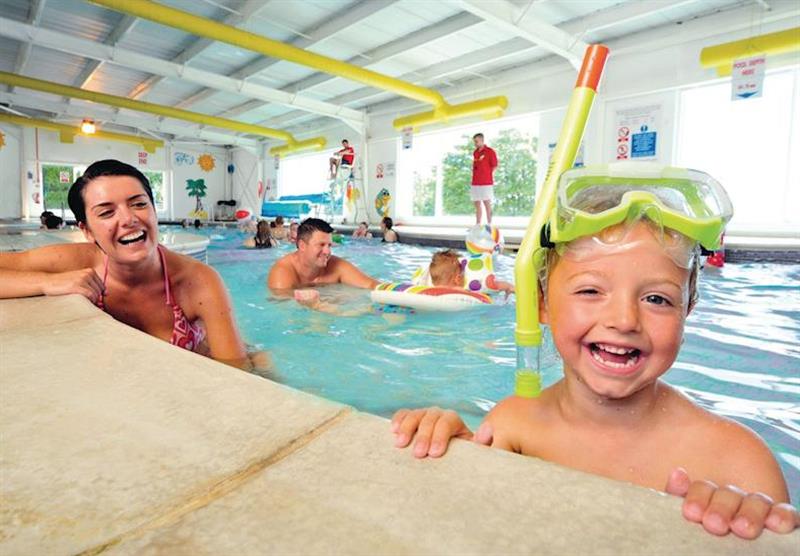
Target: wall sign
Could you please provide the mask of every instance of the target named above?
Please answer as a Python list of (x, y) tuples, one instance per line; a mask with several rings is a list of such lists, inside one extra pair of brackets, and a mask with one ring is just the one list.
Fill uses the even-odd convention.
[(662, 107), (659, 103), (617, 110), (615, 121), (615, 150), (614, 157), (618, 160), (627, 160), (633, 158), (650, 159), (657, 158), (658, 140), (658, 131), (660, 123)]
[(413, 127), (408, 127), (402, 128), (402, 148), (405, 150), (411, 149), (413, 141)]
[(751, 98), (758, 98), (762, 96), (763, 84), (766, 62), (766, 56), (762, 54), (757, 56), (736, 60), (733, 62), (732, 73), (732, 84), (731, 99), (735, 101)]
[(148, 157), (148, 153), (145, 151), (139, 151), (138, 154), (138, 162), (140, 166), (145, 166), (147, 165)]
[(380, 163), (376, 165), (376, 179), (383, 179), (384, 177), (385, 170), (384, 169), (384, 164)]

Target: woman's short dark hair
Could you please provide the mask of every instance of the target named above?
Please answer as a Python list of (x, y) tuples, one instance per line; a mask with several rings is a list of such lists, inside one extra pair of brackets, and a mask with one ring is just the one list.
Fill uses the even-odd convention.
[(393, 225), (393, 221), (391, 217), (385, 216), (387, 217), (383, 217), (382, 222), (386, 227), (388, 229), (392, 229)]
[(316, 218), (307, 218), (301, 222), (297, 232), (297, 239), (298, 241), (302, 240), (308, 242), (313, 234), (314, 231), (320, 231), (327, 234), (331, 234), (334, 230), (326, 221)]
[(78, 223), (86, 223), (86, 208), (82, 193), (85, 187), (96, 178), (103, 176), (129, 176), (138, 180), (142, 185), (152, 204), (155, 205), (153, 193), (149, 181), (142, 172), (130, 165), (117, 160), (109, 159), (92, 163), (80, 177), (73, 183), (68, 193), (68, 204)]

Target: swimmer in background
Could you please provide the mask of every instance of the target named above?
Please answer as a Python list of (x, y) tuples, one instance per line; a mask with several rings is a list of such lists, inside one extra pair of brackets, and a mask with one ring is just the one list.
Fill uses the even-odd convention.
[[(432, 285), (443, 287), (464, 288), (465, 280), (464, 271), (458, 253), (449, 249), (434, 253), (429, 268), (429, 273)], [(506, 297), (515, 291), (513, 284), (495, 279), (491, 284), (488, 284), (491, 289), (504, 292)]]
[(328, 312), (336, 312), (336, 308), (328, 306), (320, 301), (319, 291), (307, 287), (335, 284), (342, 284), (365, 289), (373, 289), (379, 282), (364, 273), (351, 263), (331, 254), (333, 228), (325, 221), (315, 218), (308, 218), (300, 224), (297, 234), (297, 250), (279, 259), (270, 270), (267, 281), (269, 290), (278, 297), (294, 297), (297, 302), (311, 308)]
[[(563, 378), (534, 397), (511, 396), (497, 403), (474, 434), (456, 413), (433, 408), (397, 411), (391, 422), (397, 448), (412, 444), (414, 457), (442, 457), (451, 438), (469, 439), (481, 444), (539, 458), (574, 469), (659, 490), (683, 498), (682, 516), (718, 536), (730, 533), (749, 539), (758, 537), (764, 528), (780, 533), (790, 533), (799, 523), (798, 511), (790, 505), (786, 483), (776, 459), (762, 439), (741, 424), (708, 411), (660, 379), (678, 357), (686, 319), (696, 303), (699, 250), (696, 240), (643, 219), (630, 224), (621, 223), (550, 249), (544, 276), (540, 278), (539, 321), (549, 326), (556, 347), (564, 363)], [(594, 212), (609, 208), (599, 205)]]
[(256, 232), (254, 237), (248, 238), (243, 242), (243, 247), (262, 249), (276, 247), (277, 243), (272, 236), (269, 224), (266, 220), (259, 220), (256, 226)]
[(385, 216), (381, 221), (381, 225), (380, 225), (383, 235), (382, 243), (393, 243), (399, 240), (398, 234), (393, 230), (393, 221), (391, 217)]
[(290, 242), (296, 244), (297, 240), (297, 234), (299, 226), (298, 222), (292, 222), (289, 227), (288, 240)]
[(361, 222), (356, 230), (353, 233), (351, 237), (361, 239), (371, 239), (373, 236), (369, 230), (369, 226), (367, 222)]
[(276, 240), (287, 240), (289, 233), (288, 229), (284, 225), (284, 218), (281, 216), (277, 216), (274, 221), (274, 228), (271, 229), (272, 237)]

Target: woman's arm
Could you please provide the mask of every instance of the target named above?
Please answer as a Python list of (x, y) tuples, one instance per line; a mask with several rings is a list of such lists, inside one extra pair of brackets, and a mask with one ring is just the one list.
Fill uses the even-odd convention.
[(206, 265), (200, 264), (198, 270), (192, 272), (198, 278), (192, 281), (192, 299), (200, 300), (196, 305), (198, 315), (205, 325), (210, 352), (212, 358), (221, 362), (244, 369), (249, 368), (246, 350), (236, 323), (229, 295), (220, 277), (215, 270)]
[(103, 289), (102, 281), (93, 269), (93, 253), (94, 247), (88, 244), (63, 244), (38, 248), (18, 253), (0, 253), (0, 299), (46, 295), (55, 295), (78, 294), (83, 295), (96, 303)]

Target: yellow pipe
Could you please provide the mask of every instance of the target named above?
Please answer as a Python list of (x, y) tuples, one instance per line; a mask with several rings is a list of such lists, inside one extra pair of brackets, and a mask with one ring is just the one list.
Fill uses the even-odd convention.
[(306, 150), (319, 150), (325, 147), (327, 140), (323, 137), (317, 137), (308, 140), (298, 141), (284, 145), (272, 147), (270, 150), (271, 155), (285, 156), (286, 154)]
[(61, 142), (68, 143), (73, 143), (74, 135), (80, 135), (88, 137), (94, 137), (140, 145), (149, 153), (155, 153), (156, 149), (164, 145), (163, 141), (136, 136), (99, 130), (92, 134), (85, 134), (77, 127), (57, 123), (45, 120), (35, 119), (5, 114), (0, 114), (0, 122), (8, 122), (16, 125), (46, 129), (59, 132)]
[(752, 37), (740, 40), (703, 48), (700, 54), (700, 62), (703, 68), (711, 68), (731, 65), (734, 60), (759, 54), (778, 55), (800, 50), (800, 26), (786, 30)]
[(409, 115), (395, 119), (393, 123), (394, 128), (398, 130), (408, 127), (417, 128), (435, 123), (444, 122), (454, 119), (472, 116), (499, 117), (508, 106), (508, 99), (504, 96), (496, 96), (455, 105), (445, 105), (430, 111)]
[(47, 81), (22, 76), (11, 73), (0, 71), (0, 83), (89, 101), (137, 111), (149, 113), (235, 131), (283, 140), (290, 144), (296, 142), (293, 136), (288, 132), (190, 111), (98, 92), (91, 91)]
[(582, 138), (608, 52), (608, 48), (602, 45), (591, 45), (587, 49), (577, 82), (572, 94), (554, 153), (551, 158), (543, 187), (537, 192), (535, 206), (515, 261), (516, 305), (517, 323), (515, 333), (517, 348), (517, 364), (515, 394), (522, 397), (537, 397), (541, 388), (541, 379), (538, 367), (538, 349), (541, 345), (542, 335), (539, 319), (539, 292), (538, 270), (541, 266), (546, 252), (541, 247), (541, 233), (555, 203), (556, 189), (560, 175), (572, 166)]
[(311, 52), (221, 23), (180, 10), (172, 8), (147, 0), (88, 0), (91, 2), (114, 10), (159, 23), (193, 34), (236, 46), (268, 56), (292, 62), (355, 81), (380, 89), (391, 91), (416, 100), (436, 105), (445, 104), (444, 98), (438, 92), (411, 84), (373, 71), (364, 69), (329, 57)]
[[(319, 54), (311, 52), (209, 19), (147, 0), (87, 0), (101, 6), (168, 26), (199, 36), (225, 43), (275, 58), (310, 67), (322, 72), (351, 80), (379, 89), (392, 92), (401, 96), (434, 105), (435, 118), (426, 113), (418, 115), (419, 121), (416, 126), (429, 124), (483, 112), (466, 111), (460, 116), (458, 106), (450, 106), (439, 92), (356, 66)], [(506, 97), (494, 97), (494, 115), (501, 113), (507, 105)]]

